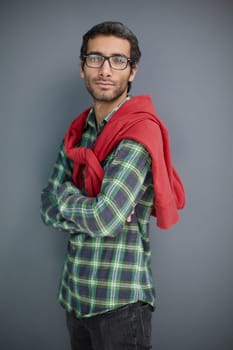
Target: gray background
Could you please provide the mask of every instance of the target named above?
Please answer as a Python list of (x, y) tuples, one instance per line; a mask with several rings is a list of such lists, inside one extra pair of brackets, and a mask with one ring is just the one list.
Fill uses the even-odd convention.
[(232, 256), (233, 230), (233, 164), (232, 131), (233, 93), (233, 1), (182, 1), (174, 0), (148, 1), (126, 0), (121, 2), (97, 1), (9, 1), (0, 2), (0, 36), (1, 40), (0, 105), (1, 126), (0, 131), (1, 173), (0, 190), (1, 199), (0, 288), (0, 350), (28, 350), (69, 349), (63, 311), (56, 301), (56, 294), (66, 248), (66, 238), (64, 234), (43, 226), (39, 216), (40, 191), (47, 181), (62, 138), (71, 120), (91, 103), (79, 75), (78, 57), (82, 34), (94, 24), (104, 20), (119, 20), (124, 22), (138, 35), (143, 55), (139, 71), (133, 86), (133, 94), (149, 93), (153, 97), (158, 113), (169, 127), (174, 162), (184, 181), (187, 194), (187, 205), (178, 224), (169, 231), (158, 230), (152, 218), (151, 229), (154, 280), (157, 293), (157, 309), (153, 316), (153, 350), (229, 350), (233, 348)]

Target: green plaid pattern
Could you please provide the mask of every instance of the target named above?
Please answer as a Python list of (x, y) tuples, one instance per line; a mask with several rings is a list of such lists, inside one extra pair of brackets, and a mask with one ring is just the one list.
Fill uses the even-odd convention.
[[(149, 239), (149, 224), (154, 195), (151, 170), (151, 158), (143, 146), (132, 140), (127, 139), (120, 142), (114, 151), (109, 154), (102, 164), (105, 172), (100, 194), (95, 198), (86, 197), (85, 189), (79, 190), (72, 184), (72, 163), (66, 156), (63, 142), (46, 189), (42, 190), (41, 201), (41, 217), (46, 224), (59, 230), (69, 232), (68, 249), (58, 294), (58, 299), (61, 305), (68, 311), (74, 311), (77, 317), (89, 317), (140, 300), (147, 302), (153, 305), (155, 296), (150, 265), (151, 254)], [(104, 120), (99, 130), (96, 130), (95, 117), (93, 111), (89, 116), (79, 145), (85, 147), (91, 147), (113, 113)], [(127, 218), (134, 208), (135, 210), (131, 222), (127, 222)]]

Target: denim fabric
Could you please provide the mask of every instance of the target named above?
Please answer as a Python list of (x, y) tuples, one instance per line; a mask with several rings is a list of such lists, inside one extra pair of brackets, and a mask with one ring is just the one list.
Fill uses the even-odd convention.
[(66, 313), (67, 317), (67, 326), (70, 334), (71, 350), (140, 350), (152, 349), (151, 342), (151, 332), (152, 308), (149, 304), (139, 302), (108, 312), (87, 318), (76, 318), (73, 313)]

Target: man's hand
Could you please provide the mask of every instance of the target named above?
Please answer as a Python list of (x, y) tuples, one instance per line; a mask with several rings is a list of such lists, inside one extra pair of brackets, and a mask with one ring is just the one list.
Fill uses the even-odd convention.
[(132, 220), (132, 216), (134, 215), (135, 211), (135, 209), (133, 209), (128, 217), (127, 216), (126, 222), (131, 222)]

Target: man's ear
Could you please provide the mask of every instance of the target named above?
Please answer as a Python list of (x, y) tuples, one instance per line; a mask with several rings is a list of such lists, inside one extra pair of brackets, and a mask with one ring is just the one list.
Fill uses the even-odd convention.
[(128, 82), (129, 80), (129, 82), (133, 82), (133, 81), (136, 75), (138, 69), (138, 65), (136, 65), (132, 67), (131, 70), (129, 78)]
[(84, 73), (83, 66), (83, 62), (81, 62), (80, 65), (80, 77), (83, 78), (84, 78)]

